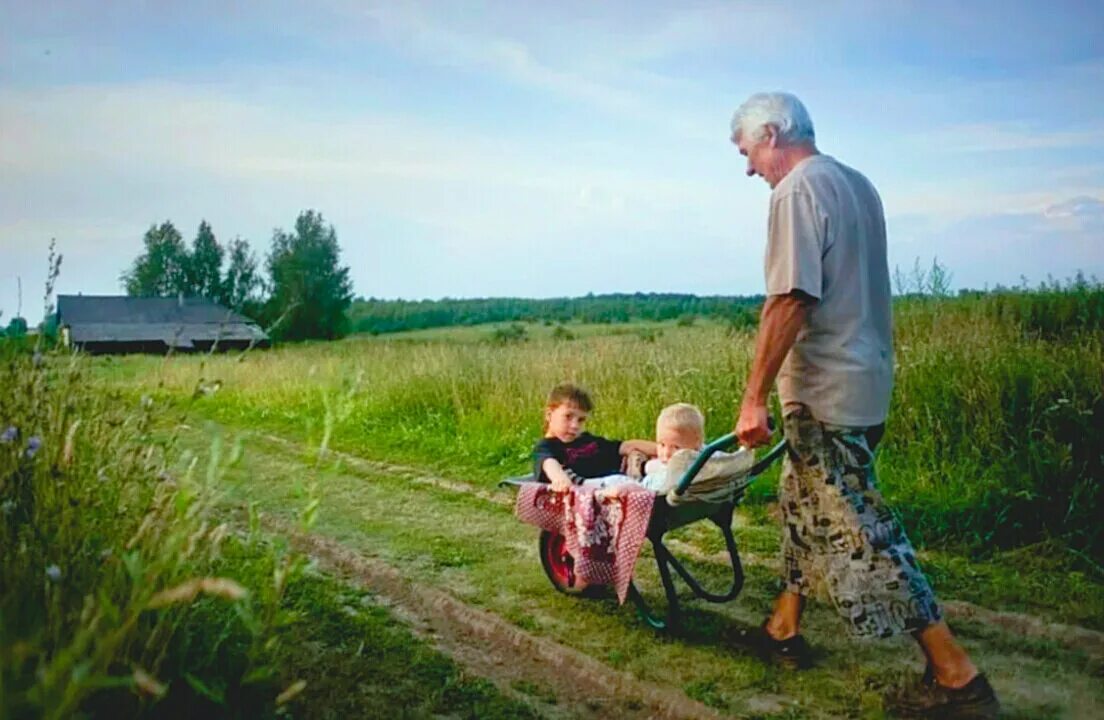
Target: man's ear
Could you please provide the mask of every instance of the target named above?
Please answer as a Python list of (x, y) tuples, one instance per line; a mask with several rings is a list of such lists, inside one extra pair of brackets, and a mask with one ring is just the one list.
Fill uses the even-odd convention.
[(779, 134), (777, 127), (771, 124), (764, 125), (764, 127), (766, 134), (765, 140), (769, 146), (773, 149), (777, 147)]

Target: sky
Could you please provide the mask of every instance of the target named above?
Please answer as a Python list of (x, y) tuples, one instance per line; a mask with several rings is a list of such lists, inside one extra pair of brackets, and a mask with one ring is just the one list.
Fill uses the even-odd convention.
[(982, 288), (1068, 278), (1078, 271), (1104, 279), (1104, 3), (1096, 2), (686, 2), (431, 2), (320, 0), (312, 2), (0, 2), (0, 324), (19, 312), (40, 318), (50, 239), (63, 256), (59, 293), (116, 294), (149, 226), (170, 219), (189, 242), (204, 219), (222, 242), (244, 237), (264, 261), (275, 228), (290, 229), (301, 210), (316, 209), (334, 227), (358, 296), (383, 298), (546, 297), (622, 291), (752, 294), (762, 292), (769, 187), (745, 176), (745, 163), (729, 140), (733, 110), (753, 91), (786, 90), (803, 99), (814, 121), (819, 149), (869, 176), (886, 205), (890, 268), (939, 263), (950, 271), (952, 287)]

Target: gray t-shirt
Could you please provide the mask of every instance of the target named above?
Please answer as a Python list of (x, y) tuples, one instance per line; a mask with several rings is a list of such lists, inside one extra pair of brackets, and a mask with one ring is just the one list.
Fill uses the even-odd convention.
[(784, 406), (807, 405), (819, 421), (839, 426), (866, 427), (884, 422), (888, 411), (893, 379), (891, 304), (884, 215), (880, 198), (871, 183), (858, 172), (823, 154), (801, 160), (772, 191), (765, 265), (767, 295), (784, 295), (798, 289), (816, 299), (778, 376), (778, 388)]

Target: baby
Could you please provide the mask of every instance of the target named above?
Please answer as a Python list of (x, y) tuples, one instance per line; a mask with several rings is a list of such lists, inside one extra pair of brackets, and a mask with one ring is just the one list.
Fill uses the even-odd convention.
[[(644, 475), (639, 484), (648, 489), (657, 492), (667, 492), (680, 478), (668, 477), (668, 463), (678, 450), (700, 450), (704, 443), (704, 417), (700, 409), (690, 403), (677, 403), (666, 407), (660, 412), (656, 422), (656, 457), (647, 461), (644, 467)], [(603, 488), (601, 494), (605, 497), (617, 497), (633, 480), (624, 475), (612, 475), (585, 482)]]

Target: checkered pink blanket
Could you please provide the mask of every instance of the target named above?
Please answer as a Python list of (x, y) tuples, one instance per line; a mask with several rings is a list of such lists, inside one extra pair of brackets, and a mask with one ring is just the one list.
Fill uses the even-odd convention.
[(553, 492), (548, 484), (532, 482), (522, 484), (519, 489), (515, 511), (521, 521), (564, 535), (568, 550), (575, 559), (574, 570), (577, 576), (589, 584), (613, 585), (620, 603), (624, 603), (640, 547), (645, 537), (655, 498), (654, 492), (639, 486), (623, 487), (619, 497), (602, 499), (595, 496), (596, 488), (576, 486), (563, 493)]

